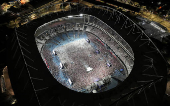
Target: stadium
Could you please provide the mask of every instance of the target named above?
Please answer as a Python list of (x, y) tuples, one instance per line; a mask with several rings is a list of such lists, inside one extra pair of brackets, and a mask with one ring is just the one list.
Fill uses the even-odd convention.
[[(45, 8), (41, 8), (27, 16), (23, 17), (22, 21), (27, 23), (18, 28), (15, 28), (13, 35), (8, 44), (9, 65), (8, 66), (10, 79), (19, 104), (26, 106), (29, 105), (38, 106), (113, 106), (136, 105), (134, 104), (141, 103), (137, 106), (154, 105), (156, 106), (162, 103), (160, 99), (163, 95), (166, 87), (159, 87), (166, 85), (166, 78), (163, 77), (167, 74), (166, 62), (159, 50), (148, 36), (128, 17), (119, 11), (108, 6), (96, 5), (89, 6), (82, 3), (65, 2), (63, 3), (51, 4)], [(30, 18), (33, 14), (37, 16), (42, 9), (51, 11), (46, 15), (39, 15), (37, 19), (31, 21)], [(60, 11), (56, 12), (55, 7), (60, 7)]]
[[(62, 83), (62, 80), (69, 86), (79, 91), (81, 91), (85, 88), (91, 92), (94, 90), (89, 88), (97, 87), (97, 85), (101, 86), (104, 84), (103, 81), (99, 81), (99, 79), (103, 79), (106, 83), (109, 82), (111, 76), (122, 82), (127, 77), (131, 70), (133, 65), (133, 58), (134, 58), (132, 50), (128, 44), (118, 35), (117, 36), (127, 47), (127, 48), (131, 50), (124, 49), (123, 45), (117, 41), (115, 37), (110, 37), (106, 34), (109, 32), (103, 33), (103, 30), (113, 30), (100, 20), (95, 17), (87, 15), (80, 14), (80, 15), (73, 16), (63, 17), (41, 26), (36, 30), (35, 38), (36, 38), (38, 48), (40, 53), (42, 53), (42, 57), (48, 68), (56, 79), (60, 80)], [(93, 26), (94, 19), (99, 26), (93, 27)], [(105, 24), (104, 29), (99, 27)], [(68, 82), (69, 76), (73, 78)], [(118, 81), (111, 81), (114, 83), (118, 84)], [(64, 73), (62, 70), (58, 70), (63, 67)], [(70, 86), (73, 84), (72, 79), (75, 83), (74, 82), (74, 86)], [(52, 56), (52, 53), (58, 56)], [(57, 71), (55, 66), (57, 65), (58, 69)], [(87, 24), (83, 22), (87, 20)], [(80, 87), (73, 87), (78, 85)], [(50, 30), (46, 29), (50, 27)], [(41, 34), (40, 31), (44, 31)], [(92, 81), (91, 78), (95, 78)], [(93, 84), (96, 82), (98, 84)], [(52, 29), (50, 26), (53, 26)], [(59, 78), (56, 77), (59, 75)], [(55, 50), (55, 54), (53, 53)], [(110, 84), (113, 85), (115, 84)], [(83, 91), (86, 92), (88, 91)]]

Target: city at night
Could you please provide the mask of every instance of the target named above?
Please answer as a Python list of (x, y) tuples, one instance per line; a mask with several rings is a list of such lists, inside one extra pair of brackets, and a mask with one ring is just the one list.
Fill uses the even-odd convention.
[(78, 0), (0, 0), (0, 7), (0, 64), (0, 106), (170, 106), (170, 7), (169, 9), (170, 1), (164, 0)]

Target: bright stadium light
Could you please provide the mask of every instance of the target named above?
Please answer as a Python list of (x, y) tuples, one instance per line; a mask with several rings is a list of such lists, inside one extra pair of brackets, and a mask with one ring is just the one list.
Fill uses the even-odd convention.
[(68, 16), (70, 18), (74, 16)]
[(83, 14), (80, 14), (80, 16), (83, 16)]

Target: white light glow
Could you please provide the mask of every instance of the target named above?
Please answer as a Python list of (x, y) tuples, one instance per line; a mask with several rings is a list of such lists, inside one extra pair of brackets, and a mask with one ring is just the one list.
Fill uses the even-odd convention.
[(72, 82), (69, 78), (68, 81), (71, 86), (72, 84)]
[(80, 16), (83, 16), (83, 14), (80, 14)]
[(68, 16), (70, 18), (74, 16)]
[(60, 61), (60, 69), (63, 69), (63, 65)]
[(87, 70), (88, 72), (93, 70), (93, 68), (89, 67), (87, 67)]
[(55, 51), (53, 49), (53, 54), (55, 54)]
[(94, 93), (97, 93), (97, 91), (95, 90), (91, 91)]

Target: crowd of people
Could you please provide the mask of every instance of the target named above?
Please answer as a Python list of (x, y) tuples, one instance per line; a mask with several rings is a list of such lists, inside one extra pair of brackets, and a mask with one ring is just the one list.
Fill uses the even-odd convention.
[[(88, 26), (86, 29), (86, 31), (92, 32), (94, 34), (98, 36), (99, 36), (99, 38), (103, 40), (115, 53), (123, 62), (126, 66), (128, 70), (128, 72), (129, 74), (131, 70), (132, 70), (134, 62), (133, 60), (125, 50), (113, 39), (109, 36), (104, 33), (103, 31), (98, 28), (92, 26)], [(125, 42), (123, 38), (119, 37), (121, 36), (117, 34), (113, 31), (111, 32), (112, 31), (108, 28), (107, 27), (106, 25), (105, 27), (103, 23), (102, 26), (103, 30), (104, 29), (111, 33), (112, 33), (116, 40), (118, 40), (124, 47), (125, 45), (125, 47), (134, 57), (134, 54), (131, 48), (127, 43), (128, 42)], [(100, 22), (97, 22), (100, 26), (101, 24)]]

